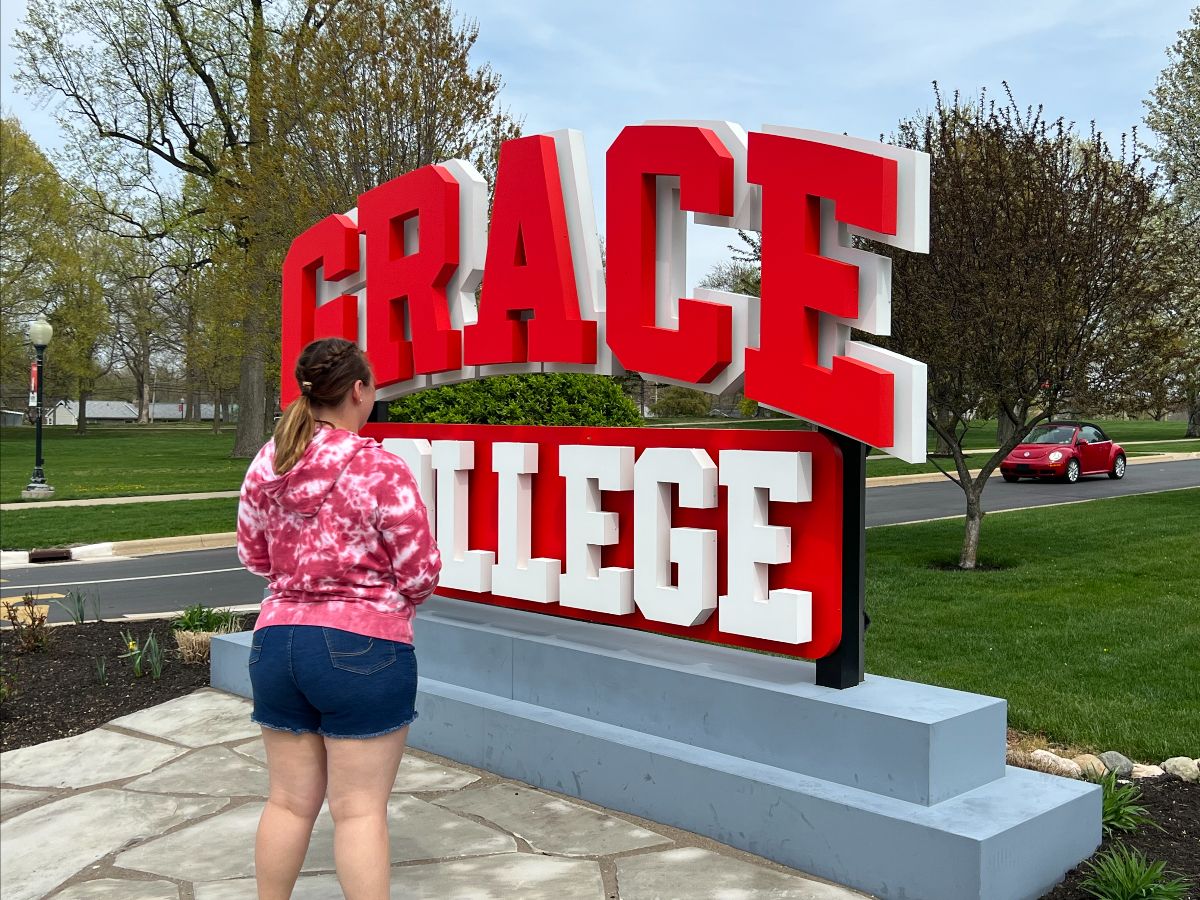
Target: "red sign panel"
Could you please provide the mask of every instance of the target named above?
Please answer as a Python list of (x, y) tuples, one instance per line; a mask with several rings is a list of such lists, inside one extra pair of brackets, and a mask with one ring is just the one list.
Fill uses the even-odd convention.
[(840, 642), (842, 586), (842, 457), (835, 443), (816, 432), (636, 428), (632, 429), (410, 424), (368, 424), (362, 432), (407, 460), (419, 482), (443, 556), (442, 594), (461, 599), (809, 658), (828, 656)]

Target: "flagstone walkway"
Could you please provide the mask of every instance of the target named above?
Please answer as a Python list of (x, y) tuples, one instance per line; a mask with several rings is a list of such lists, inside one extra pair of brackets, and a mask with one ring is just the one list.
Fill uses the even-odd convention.
[[(258, 727), (249, 722), (249, 701), (207, 689), (118, 719), (85, 734), (0, 754), (0, 896), (13, 900), (254, 900), (253, 835), (267, 790), (264, 750)], [(565, 798), (412, 749), (406, 753), (389, 803), (394, 897), (415, 900), (671, 900), (861, 900), (863, 895), (682, 831)], [(297, 900), (323, 900), (343, 897), (333, 871), (332, 820), (322, 811), (294, 895)]]

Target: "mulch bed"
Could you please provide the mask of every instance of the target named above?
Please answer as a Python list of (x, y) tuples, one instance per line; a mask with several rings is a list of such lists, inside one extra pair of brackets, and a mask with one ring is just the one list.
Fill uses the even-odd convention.
[[(82, 733), (121, 716), (209, 686), (209, 665), (188, 665), (179, 660), (167, 619), (66, 625), (49, 629), (51, 643), (48, 651), (17, 654), (12, 631), (0, 631), (0, 657), (4, 675), (16, 690), (0, 706), (0, 749), (9, 750)], [(1151, 860), (1163, 860), (1172, 873), (1193, 878), (1196, 897), (1200, 897), (1200, 784), (1189, 784), (1171, 776), (1137, 781), (1142, 794), (1140, 803), (1164, 830), (1149, 827), (1115, 839), (1143, 852)], [(129, 660), (118, 659), (125, 649), (121, 633), (128, 629), (142, 643), (153, 629), (165, 651), (162, 677), (156, 682), (147, 675), (135, 679)], [(1065, 881), (1045, 896), (1044, 900), (1092, 900), (1079, 886), (1088, 873), (1083, 865), (1069, 872)], [(94, 660), (101, 655), (107, 659), (108, 685), (99, 684)], [(243, 618), (243, 628), (252, 629), (256, 616), (248, 615)], [(1100, 849), (1107, 849), (1113, 841), (1107, 839)]]
[[(209, 684), (209, 664), (186, 664), (179, 658), (167, 619), (97, 622), (47, 628), (50, 642), (48, 651), (18, 653), (12, 630), (0, 631), (0, 667), (12, 692), (0, 705), (0, 749), (5, 751), (86, 732), (120, 716), (182, 696)], [(156, 682), (147, 672), (135, 679), (130, 660), (118, 658), (126, 650), (121, 634), (127, 630), (143, 645), (152, 630), (164, 652), (162, 675)], [(95, 659), (106, 658), (107, 684), (100, 684)], [(252, 628), (256, 615), (243, 617), (243, 628)]]
[[(1187, 876), (1192, 882), (1191, 898), (1200, 898), (1200, 784), (1185, 782), (1173, 776), (1168, 775), (1155, 778), (1134, 781), (1142, 793), (1139, 803), (1162, 828), (1145, 827), (1131, 834), (1122, 834), (1104, 841), (1100, 850), (1107, 850), (1117, 841), (1142, 852), (1149, 861), (1163, 861), (1169, 874)], [(1042, 900), (1094, 900), (1093, 895), (1084, 892), (1080, 885), (1090, 873), (1085, 863), (1068, 872), (1066, 880), (1045, 896)]]

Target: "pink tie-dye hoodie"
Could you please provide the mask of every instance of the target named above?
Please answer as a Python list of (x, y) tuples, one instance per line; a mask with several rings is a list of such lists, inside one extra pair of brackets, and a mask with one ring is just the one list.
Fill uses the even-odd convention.
[(333, 627), (373, 637), (412, 643), (412, 618), (416, 606), (429, 596), (437, 585), (441, 562), (415, 482), (406, 464), (374, 441), (341, 429), (320, 428), (297, 465), (282, 475), (274, 474), (274, 441), (266, 443), (250, 466), (241, 490), (238, 521), (238, 553), (246, 569), (270, 579), (270, 597), (263, 602), (255, 629), (282, 624)]

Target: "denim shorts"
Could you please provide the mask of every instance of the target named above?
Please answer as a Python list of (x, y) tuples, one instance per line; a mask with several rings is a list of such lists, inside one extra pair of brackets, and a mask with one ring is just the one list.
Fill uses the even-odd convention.
[(314, 733), (331, 738), (368, 738), (387, 734), (409, 725), (416, 717), (417, 663), (413, 645), (325, 627), (298, 625), (274, 625), (253, 632), (249, 664), (253, 693), (252, 721), (264, 727), (296, 733)]

